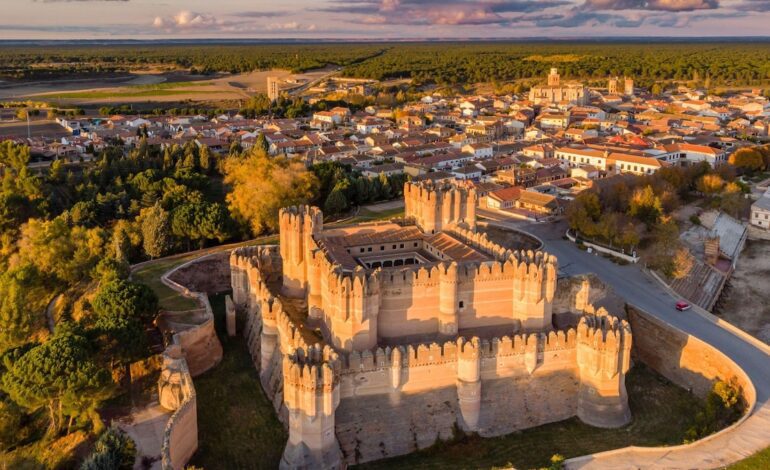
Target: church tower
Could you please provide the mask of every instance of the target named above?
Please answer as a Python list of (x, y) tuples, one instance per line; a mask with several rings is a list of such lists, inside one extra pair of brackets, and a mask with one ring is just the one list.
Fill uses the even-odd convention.
[(552, 87), (559, 87), (560, 85), (560, 77), (557, 68), (551, 68), (550, 75), (549, 73), (548, 80), (548, 85)]

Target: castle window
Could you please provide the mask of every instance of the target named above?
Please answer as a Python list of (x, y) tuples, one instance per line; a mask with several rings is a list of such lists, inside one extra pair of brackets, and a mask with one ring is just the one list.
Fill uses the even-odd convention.
[(459, 301), (459, 308), (462, 309), (464, 308), (464, 301)]
[(382, 251), (384, 251), (385, 247), (383, 246), (381, 246), (380, 249)]
[(368, 250), (366, 251), (371, 252), (372, 251), (372, 247), (368, 247)]
[(397, 245), (394, 245), (393, 244), (392, 249), (396, 249), (397, 247)]
[(404, 248), (404, 244), (402, 244), (404, 243), (400, 244), (400, 248)]
[(416, 242), (414, 242), (414, 247), (417, 247), (418, 245), (418, 243)]
[(365, 248), (361, 247), (363, 248), (360, 248), (360, 252), (362, 253), (365, 252)]

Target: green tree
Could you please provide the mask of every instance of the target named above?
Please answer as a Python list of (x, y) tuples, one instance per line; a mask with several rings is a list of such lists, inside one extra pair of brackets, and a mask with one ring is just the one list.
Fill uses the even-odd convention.
[(324, 204), (324, 212), (329, 215), (335, 215), (340, 213), (344, 211), (347, 207), (347, 202), (346, 198), (342, 189), (341, 190), (338, 184), (329, 194)]
[(158, 299), (154, 292), (146, 285), (125, 280), (116, 280), (103, 284), (92, 301), (92, 306), (98, 317), (115, 317), (139, 319), (144, 323), (152, 322), (158, 310)]
[(20, 408), (12, 400), (0, 398), (0, 452), (4, 452), (9, 448), (17, 444), (22, 436), (21, 429), (23, 414)]
[(140, 216), (144, 252), (151, 258), (158, 258), (164, 255), (171, 247), (171, 236), (170, 217), (167, 211), (164, 210), (158, 201), (153, 207), (143, 210)]
[(33, 347), (14, 362), (2, 378), (3, 388), (14, 402), (31, 411), (46, 407), (49, 417), (49, 432), (54, 436), (62, 429), (65, 415), (70, 417), (70, 425), (74, 418), (84, 415), (90, 417), (95, 426), (100, 426), (98, 415), (95, 411), (96, 406), (109, 395), (111, 384), (110, 374), (94, 361), (91, 345), (78, 329), (64, 323), (58, 326), (55, 335), (43, 344)]
[(136, 446), (132, 439), (115, 426), (112, 426), (101, 435), (94, 445), (92, 452), (81, 465), (80, 470), (128, 470), (132, 469), (136, 456)]
[(43, 279), (38, 270), (32, 264), (25, 264), (6, 271), (0, 275), (0, 352), (12, 347), (17, 346), (28, 340), (32, 333), (41, 326), (45, 300), (49, 295)]

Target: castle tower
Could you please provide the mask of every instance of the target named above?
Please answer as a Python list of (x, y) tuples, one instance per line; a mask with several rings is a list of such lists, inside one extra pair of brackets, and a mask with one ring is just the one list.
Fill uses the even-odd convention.
[(634, 96), (635, 93), (634, 88), (634, 80), (631, 78), (627, 77), (625, 78), (624, 89), (624, 94), (627, 96)]
[(524, 329), (528, 331), (540, 331), (552, 329), (552, 311), (558, 273), (556, 257), (540, 252), (535, 253), (530, 251), (517, 253), (512, 259), (517, 272), (513, 279), (513, 295), (512, 314), (514, 318), (520, 320)]
[(464, 431), (473, 432), (478, 431), (481, 406), (480, 345), (479, 338), (475, 337), (469, 341), (464, 338), (459, 338), (457, 342), (457, 368), (457, 390), (460, 413), (460, 426)]
[(288, 295), (299, 297), (306, 295), (308, 277), (308, 265), (311, 257), (310, 252), (315, 246), (313, 236), (323, 230), (323, 214), (319, 208), (307, 206), (293, 206), (281, 209), (279, 214), (280, 232), (280, 251), (283, 264), (283, 291)]
[(618, 77), (610, 77), (608, 81), (608, 94), (613, 95), (617, 94), (618, 92), (618, 84), (619, 80)]
[(584, 423), (597, 427), (610, 428), (620, 427), (632, 421), (625, 384), (625, 375), (630, 367), (630, 357), (632, 338), (630, 326), (626, 321), (607, 316), (601, 308), (597, 316), (585, 316), (581, 318), (577, 331), (577, 360), (580, 376), (577, 415)]
[(440, 277), (439, 292), (439, 334), (444, 337), (452, 338), (458, 334), (458, 297), (457, 295), (458, 283), (457, 275), (458, 269), (456, 261), (451, 263), (442, 265), (439, 268)]
[(560, 85), (560, 77), (557, 68), (553, 67), (555, 68), (551, 68), (550, 73), (548, 76), (548, 86), (555, 87), (559, 87)]
[(352, 273), (333, 272), (329, 274), (327, 286), (329, 293), (326, 297), (329, 302), (322, 307), (330, 330), (331, 340), (336, 348), (347, 351), (365, 351), (377, 347), (378, 329), (378, 320), (380, 301), (380, 287), (379, 270), (369, 274), (362, 268), (358, 268)]
[[(335, 411), (340, 401), (338, 379), (330, 363), (309, 364), (295, 356), (290, 356), (283, 359), (284, 402), (289, 412), (289, 438), (280, 463), (279, 469), (342, 469), (342, 455), (335, 431)], [(304, 353), (298, 350), (298, 355)]]
[(417, 225), (427, 234), (437, 233), (452, 225), (461, 224), (467, 225), (471, 230), (475, 230), (476, 224), (476, 205), (479, 199), (474, 188), (469, 190), (450, 184), (435, 184), (431, 182), (412, 183), (407, 181), (404, 188), (405, 208), (405, 217), (414, 219)]

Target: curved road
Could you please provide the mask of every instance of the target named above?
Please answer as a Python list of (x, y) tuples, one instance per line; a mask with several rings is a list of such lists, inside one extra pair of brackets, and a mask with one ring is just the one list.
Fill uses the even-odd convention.
[(770, 446), (770, 354), (770, 348), (736, 335), (724, 327), (710, 320), (710, 314), (704, 311), (677, 312), (673, 307), (678, 298), (636, 265), (621, 266), (602, 257), (582, 251), (563, 237), (567, 227), (565, 222), (541, 224), (514, 220), (501, 220), (499, 215), (481, 210), (478, 215), (490, 219), (491, 224), (520, 230), (539, 237), (544, 242), (544, 250), (557, 256), (559, 264), (559, 277), (593, 272), (627, 301), (687, 333), (708, 343), (728, 356), (740, 366), (750, 378), (756, 388), (757, 402), (751, 416), (738, 428), (686, 450), (651, 452), (640, 452), (630, 451), (615, 455), (599, 455), (578, 463), (568, 462), (568, 468), (681, 468), (685, 469), (723, 466), (739, 460)]

